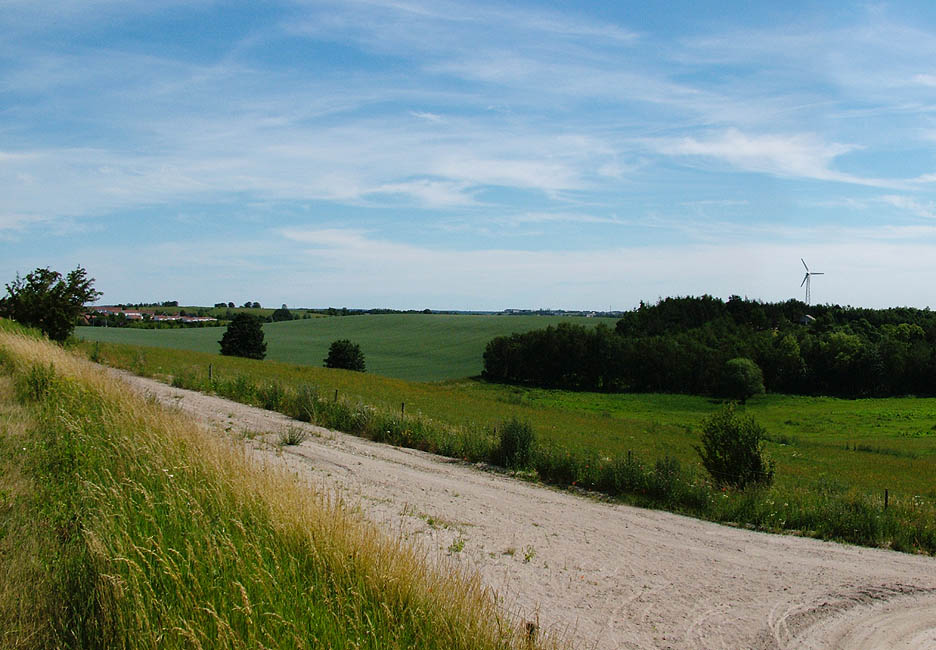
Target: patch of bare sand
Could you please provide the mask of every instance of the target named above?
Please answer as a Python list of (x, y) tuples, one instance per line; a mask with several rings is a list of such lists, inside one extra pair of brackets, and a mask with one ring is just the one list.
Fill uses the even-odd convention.
[(581, 648), (770, 648), (936, 648), (936, 559), (794, 537), (772, 535), (731, 528), (663, 512), (606, 503), (531, 484), (418, 451), (397, 448), (295, 422), (282, 415), (121, 373), (127, 383), (191, 414), (211, 429), (275, 433), (298, 426), (315, 433), (300, 445), (275, 451), (270, 444), (254, 444), (270, 462), (283, 462), (309, 480), (340, 489), (349, 502), (358, 499), (366, 515), (423, 546), (429, 554), (447, 555), (482, 577), (505, 607), (574, 639)]

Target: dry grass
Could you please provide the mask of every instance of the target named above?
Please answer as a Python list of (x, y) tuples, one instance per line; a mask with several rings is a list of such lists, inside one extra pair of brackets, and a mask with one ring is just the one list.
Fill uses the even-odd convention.
[[(243, 447), (205, 432), (182, 415), (139, 398), (89, 364), (48, 343), (0, 331), (0, 352), (19, 383), (27, 382), (36, 368), (54, 368), (54, 382), (28, 411), (9, 406), (18, 424), (3, 428), (4, 443), (39, 435), (44, 441), (34, 460), (34, 478), (3, 473), (3, 481), (51, 499), (56, 508), (41, 510), (37, 521), (67, 523), (65, 566), (54, 566), (54, 559), (3, 555), (0, 570), (27, 579), (29, 561), (38, 561), (43, 577), (55, 572), (55, 595), (34, 594), (34, 620), (3, 640), (7, 647), (42, 647), (29, 642), (30, 626), (48, 625), (42, 613), (64, 607), (65, 615), (51, 630), (63, 644), (144, 648), (169, 647), (350, 647), (520, 648), (530, 646), (497, 608), (477, 578), (429, 561), (400, 540), (387, 536), (349, 511), (336, 496), (313, 491), (283, 470), (252, 464)], [(17, 544), (28, 531), (3, 529), (0, 544)], [(0, 586), (0, 612), (6, 616), (16, 595)], [(39, 476), (50, 485), (41, 489), (29, 482)], [(10, 380), (0, 386), (9, 404)], [(91, 609), (76, 611), (77, 603), (91, 603)], [(33, 411), (39, 426), (29, 426)]]

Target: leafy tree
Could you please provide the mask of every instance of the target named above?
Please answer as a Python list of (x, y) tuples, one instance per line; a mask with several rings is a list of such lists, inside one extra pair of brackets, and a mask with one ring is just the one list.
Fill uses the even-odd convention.
[(324, 361), (324, 366), (330, 368), (336, 368), (364, 372), (365, 370), (365, 357), (359, 345), (346, 339), (333, 341), (329, 347), (328, 355)]
[(237, 313), (229, 324), (220, 341), (221, 355), (236, 356), (255, 359), (264, 359), (266, 351), (266, 345), (261, 321), (258, 317), (248, 313)]
[(726, 396), (739, 401), (743, 404), (751, 396), (765, 393), (762, 371), (759, 366), (749, 358), (732, 358), (725, 363), (724, 386), (724, 392)]
[(740, 489), (752, 484), (769, 485), (774, 479), (774, 463), (765, 457), (762, 447), (765, 429), (750, 417), (737, 414), (734, 405), (729, 405), (703, 421), (702, 446), (695, 447), (701, 458), (703, 465), (718, 485), (734, 487)]
[(18, 274), (14, 281), (6, 285), (7, 295), (0, 299), (0, 315), (39, 329), (53, 341), (64, 341), (72, 332), (79, 316), (83, 313), (85, 304), (97, 300), (102, 294), (93, 288), (94, 278), (88, 278), (86, 270), (79, 266), (63, 278), (61, 274), (48, 268), (37, 268), (22, 279)]
[(294, 317), (285, 304), (281, 308), (277, 309), (272, 313), (271, 318), (272, 322), (276, 322), (292, 320)]

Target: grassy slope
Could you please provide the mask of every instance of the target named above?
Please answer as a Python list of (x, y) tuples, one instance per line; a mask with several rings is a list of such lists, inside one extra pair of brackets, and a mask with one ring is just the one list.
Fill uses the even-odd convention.
[[(718, 401), (693, 396), (653, 394), (602, 394), (519, 388), (464, 380), (436, 383), (410, 382), (372, 375), (266, 361), (262, 362), (161, 349), (106, 346), (99, 351), (105, 362), (159, 376), (186, 373), (204, 377), (211, 362), (217, 380), (242, 375), (258, 382), (278, 381), (288, 385), (313, 385), (329, 396), (337, 389), (341, 396), (399, 414), (401, 402), (406, 402), (406, 413), (423, 415), (440, 422), (469, 430), (489, 430), (512, 415), (531, 421), (540, 439), (577, 451), (613, 455), (631, 451), (651, 460), (671, 454), (689, 465), (699, 465), (693, 446), (697, 443), (700, 420), (722, 406)], [(784, 488), (819, 485), (860, 490), (880, 495), (886, 487), (892, 495), (936, 497), (936, 399), (909, 398), (870, 400), (847, 400), (776, 395), (752, 399), (745, 409), (769, 430), (768, 451), (777, 462), (777, 486)]]
[[(589, 319), (577, 317), (382, 314), (308, 319), (266, 324), (264, 328), (268, 359), (320, 367), (332, 340), (347, 338), (361, 345), (369, 372), (391, 377), (415, 381), (434, 381), (473, 376), (481, 373), (483, 351), (488, 341), (496, 336), (531, 330), (566, 321), (592, 326), (602, 321), (613, 328), (615, 319)], [(224, 330), (220, 328), (200, 328), (155, 330), (80, 327), (75, 334), (89, 341), (114, 342), (217, 353), (219, 340)]]
[(206, 436), (183, 416), (136, 396), (109, 382), (94, 368), (46, 342), (4, 332), (0, 322), (0, 582), (0, 648), (84, 647), (169, 648), (333, 647), (338, 648), (527, 648), (527, 643), (506, 626), (477, 580), (427, 567), (424, 556), (383, 535), (327, 495), (316, 494), (286, 473), (255, 467), (231, 441)]

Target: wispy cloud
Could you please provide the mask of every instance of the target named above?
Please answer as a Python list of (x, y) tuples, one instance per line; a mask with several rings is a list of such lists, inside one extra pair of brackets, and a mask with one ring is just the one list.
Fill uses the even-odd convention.
[(438, 124), (443, 123), (446, 121), (444, 117), (435, 113), (418, 111), (410, 111), (411, 115), (419, 119), (429, 122)]
[[(340, 285), (349, 277), (361, 301), (377, 304), (402, 286), (415, 303), (428, 275), (434, 296), (489, 293), (507, 303), (524, 303), (478, 269), (501, 270), (536, 297), (531, 303), (563, 303), (623, 290), (601, 276), (600, 264), (640, 285), (643, 298), (735, 283), (729, 272), (692, 266), (724, 263), (718, 255), (739, 254), (748, 266), (775, 264), (743, 251), (798, 257), (809, 243), (871, 255), (875, 239), (916, 252), (913, 237), (931, 242), (936, 200), (932, 156), (936, 43), (926, 20), (911, 20), (899, 6), (823, 9), (752, 6), (749, 12), (714, 14), (712, 8), (687, 7), (678, 20), (665, 10), (588, 5), (410, 0), (286, 0), (231, 8), (205, 1), (51, 0), (48, 4), (16, 0), (0, 11), (0, 84), (5, 90), (0, 142), (0, 233), (17, 241), (16, 255), (43, 263), (50, 244), (92, 255), (99, 238), (133, 245), (142, 230), (153, 254), (192, 255), (181, 233), (209, 232), (220, 241), (254, 242), (259, 255), (240, 254), (216, 276), (237, 284), (239, 267), (303, 282), (274, 251), (282, 246)], [(68, 228), (98, 228), (95, 237), (52, 238)], [(638, 249), (652, 251), (669, 265), (664, 269)], [(642, 261), (639, 269), (616, 259), (624, 255)], [(660, 278), (643, 279), (638, 269), (660, 271)], [(174, 218), (197, 213), (197, 221)]]
[(930, 219), (936, 219), (936, 201), (923, 201), (910, 197), (902, 195), (889, 195), (881, 197), (881, 201), (893, 206), (910, 212), (918, 216)]
[(834, 170), (832, 166), (836, 159), (844, 154), (860, 149), (860, 145), (825, 142), (814, 134), (794, 134), (788, 135), (766, 134), (749, 135), (733, 129), (698, 138), (692, 136), (676, 139), (649, 140), (647, 144), (666, 156), (697, 157), (719, 160), (744, 171), (759, 172), (788, 177), (848, 183), (878, 187), (901, 186), (901, 182), (859, 177)]

